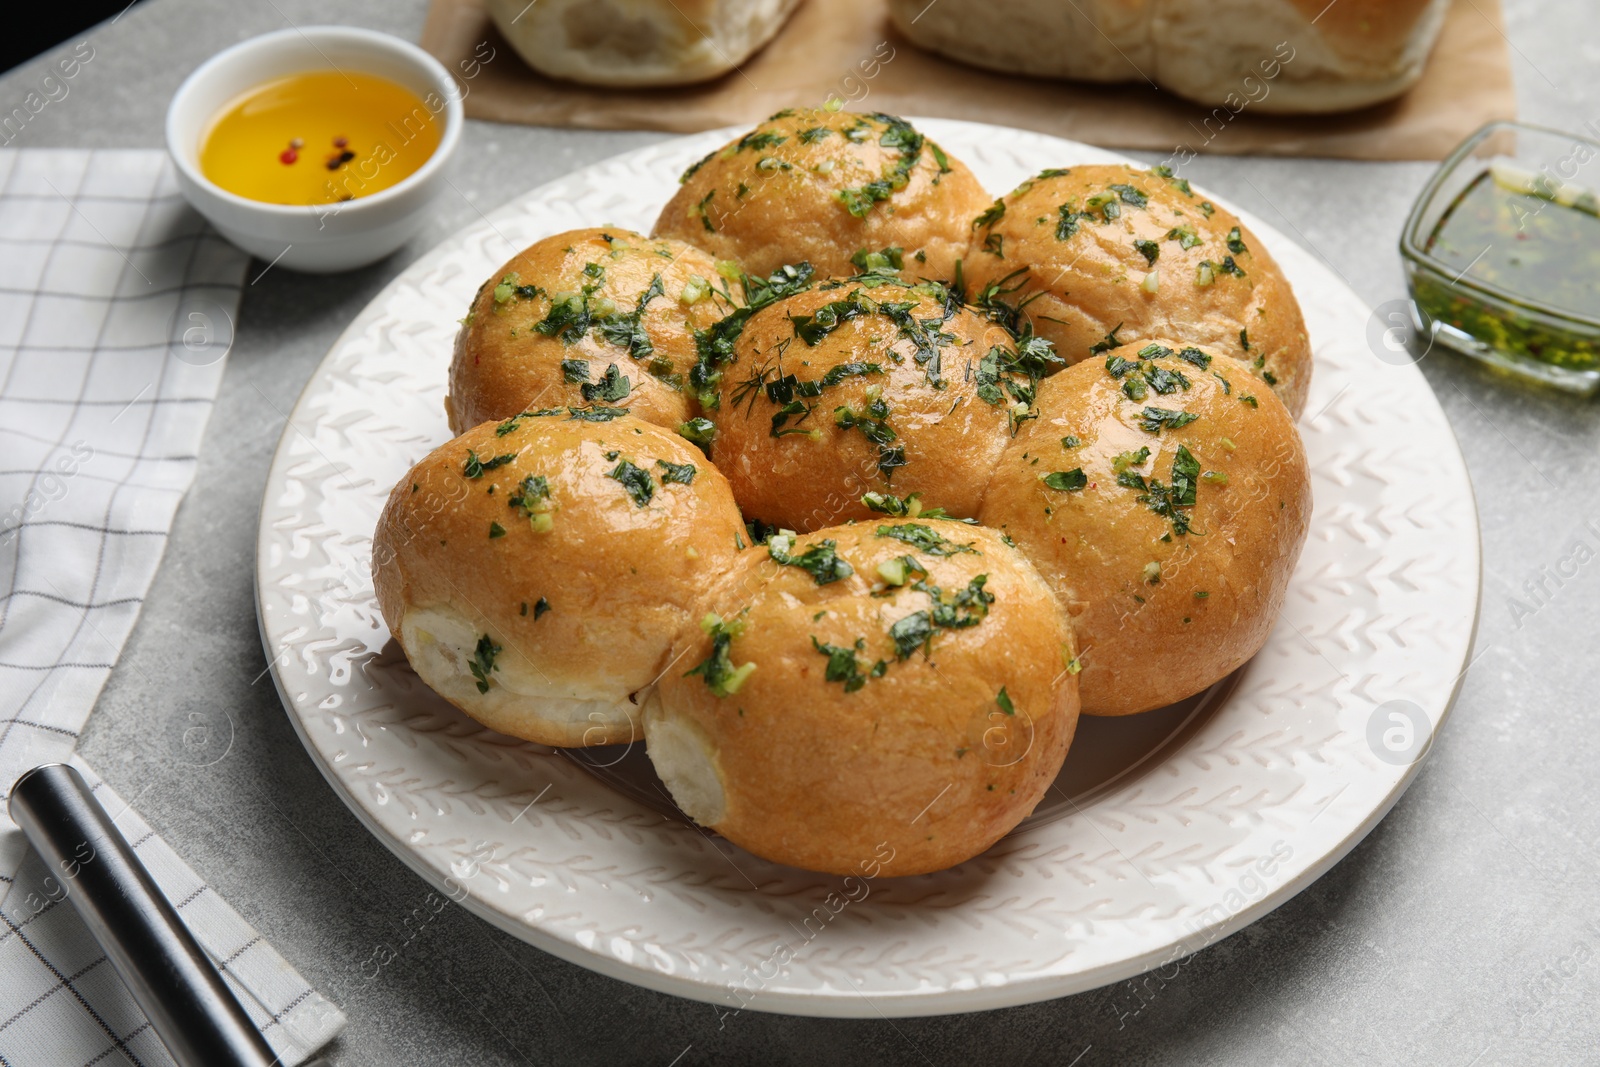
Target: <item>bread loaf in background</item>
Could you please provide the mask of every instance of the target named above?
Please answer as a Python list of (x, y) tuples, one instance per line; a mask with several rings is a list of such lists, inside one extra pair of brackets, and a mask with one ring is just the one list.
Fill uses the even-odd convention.
[(675, 86), (708, 80), (736, 68), (775, 35), (800, 0), (536, 0), (487, 0), (487, 9), (500, 32), (530, 66), (548, 76), (604, 87)]
[(1107, 82), (1146, 81), (1205, 105), (1272, 113), (1322, 113), (1354, 109), (1397, 97), (1419, 80), (1451, 0), (1171, 0), (937, 0), (889, 0), (893, 21), (901, 32), (922, 47), (974, 65), (1008, 73)]

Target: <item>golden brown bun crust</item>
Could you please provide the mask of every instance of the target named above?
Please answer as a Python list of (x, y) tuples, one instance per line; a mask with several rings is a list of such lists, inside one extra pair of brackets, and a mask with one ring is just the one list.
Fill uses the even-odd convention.
[[(1297, 418), (1303, 409), (1312, 371), (1312, 355), (1301, 311), (1290, 286), (1265, 246), (1229, 212), (1215, 206), (1208, 217), (1202, 192), (1185, 192), (1176, 181), (1123, 165), (1087, 165), (1027, 181), (1001, 200), (1005, 214), (976, 230), (965, 271), (969, 295), (1003, 283), (1002, 301), (1015, 307), (1027, 299), (1024, 313), (1038, 334), (1054, 342), (1058, 354), (1073, 363), (1083, 359), (1115, 329), (1120, 344), (1166, 336), (1215, 348), (1218, 353), (1250, 364), (1264, 359), (1260, 372), (1276, 379), (1274, 390)], [(1109, 196), (1117, 214), (1109, 222), (1090, 198)], [(1141, 286), (1152, 269), (1160, 280), (1154, 293)], [(1210, 284), (1200, 285), (1202, 262), (1212, 264)], [(1154, 243), (1154, 264), (1140, 248), (1134, 242)], [(1194, 238), (1167, 236), (1187, 226)], [(1229, 257), (1244, 276), (1225, 272)], [(1063, 228), (1063, 205), (1074, 215)], [(1246, 330), (1250, 349), (1244, 349), (1239, 331)], [(1114, 184), (1132, 192), (1119, 195)]]
[[(1009, 437), (1008, 401), (992, 404), (978, 398), (975, 371), (991, 347), (1012, 345), (1004, 329), (963, 308), (945, 318), (945, 306), (927, 291), (891, 284), (868, 288), (851, 281), (835, 289), (813, 289), (768, 306), (751, 317), (738, 339), (736, 361), (724, 368), (717, 408), (710, 413), (717, 427), (711, 455), (729, 481), (745, 515), (787, 529), (806, 531), (874, 515), (860, 500), (864, 493), (920, 494), (923, 507), (941, 507), (955, 517), (975, 516), (989, 477)], [(916, 304), (908, 313), (925, 352), (937, 349), (939, 362), (918, 362), (918, 341), (881, 310), (847, 319), (812, 346), (799, 335), (791, 317), (810, 317), (827, 304), (864, 300), (883, 305)], [(786, 416), (775, 438), (772, 418), (790, 401), (769, 399), (765, 387), (751, 388), (758, 375), (764, 384), (792, 375), (799, 383), (826, 382), (829, 373), (840, 376), (816, 397), (798, 399), (813, 410)], [(892, 441), (876, 442), (867, 436), (875, 427), (840, 427), (837, 408), (871, 416), (874, 398), (887, 405), (888, 416), (876, 416), (896, 434)], [(866, 372), (842, 374), (838, 367)]]
[[(1257, 653), (1277, 618), (1293, 568), (1307, 532), (1312, 503), (1305, 454), (1293, 421), (1273, 395), (1222, 357), (1213, 358), (1208, 371), (1173, 355), (1140, 361), (1136, 345), (1108, 352), (1107, 358), (1134, 361), (1140, 367), (1115, 380), (1102, 360), (1080, 363), (1040, 384), (1037, 420), (1028, 423), (1008, 448), (990, 485), (979, 520), (1010, 535), (1054, 587), (1072, 618), (1082, 653), (1081, 690), (1084, 714), (1123, 715), (1161, 707), (1205, 689)], [(1179, 508), (1193, 528), (1186, 535), (1139, 497), (1149, 492), (1118, 483), (1119, 472), (1173, 487), (1179, 445), (1187, 448), (1199, 465), (1194, 506)], [(1130, 401), (1119, 385), (1144, 378), (1145, 368), (1182, 373), (1192, 385), (1164, 395), (1149, 387), (1143, 401)], [(1195, 414), (1195, 421), (1153, 434), (1143, 427), (1142, 410), (1151, 407)], [(1042, 476), (1082, 470), (1086, 486), (1064, 491), (1044, 484)], [(1150, 448), (1149, 459), (1115, 470), (1116, 457)], [(1168, 351), (1183, 348), (1181, 341), (1167, 340)], [(1231, 395), (1212, 371), (1230, 380)]]
[[(691, 297), (701, 286), (690, 279), (717, 281), (714, 262), (704, 252), (677, 241), (647, 237), (622, 228), (606, 227), (569, 231), (536, 242), (503, 265), (482, 285), (456, 338), (447, 408), (454, 433), (528, 409), (597, 402), (628, 407), (634, 416), (673, 429), (692, 414), (690, 393), (683, 381), (696, 359), (693, 333), (717, 321), (729, 308), (721, 298), (711, 293), (687, 305), (681, 300), (688, 285)], [(554, 297), (568, 294), (581, 303), (585, 286), (594, 288), (588, 299), (594, 322), (580, 337), (574, 328), (549, 336), (536, 328), (550, 316)], [(651, 299), (638, 319), (649, 348), (635, 340), (609, 341), (600, 321), (609, 313), (631, 315), (659, 275), (662, 294)], [(608, 368), (614, 364), (629, 386), (626, 396), (599, 395)], [(563, 361), (587, 361), (587, 378), (574, 382), (563, 367)], [(536, 295), (518, 294), (518, 287), (537, 287)], [(582, 395), (586, 383), (594, 400)]]
[(959, 61), (1005, 73), (1095, 81), (1149, 83), (1217, 110), (1199, 121), (1223, 123), (1248, 106), (1252, 113), (1328, 113), (1365, 106), (1400, 95), (1421, 77), (1452, 0), (1214, 0), (1205, 4), (1184, 0), (1006, 0), (998, 5), (990, 0), (889, 0), (890, 16), (897, 29), (916, 44)]
[[(743, 527), (726, 482), (695, 448), (674, 434), (626, 415), (607, 422), (582, 421), (561, 414), (517, 418), (508, 433), (487, 422), (434, 451), (395, 486), (380, 519), (374, 541), (374, 578), (380, 609), (420, 677), (436, 691), (485, 725), (516, 737), (553, 745), (605, 744), (634, 739), (638, 712), (630, 697), (655, 678), (696, 594), (733, 560)], [(626, 459), (650, 474), (650, 499), (641, 507), (622, 482), (608, 476)], [(499, 647), (482, 693), (470, 670), (477, 642), (485, 635)], [(664, 481), (662, 461), (695, 467), (690, 484)], [(550, 493), (518, 497), (525, 477), (544, 476)], [(486, 468), (476, 477), (467, 476), (469, 452)]]
[(501, 34), (530, 66), (546, 75), (609, 88), (677, 85), (705, 81), (737, 68), (779, 31), (799, 0), (538, 0), (487, 0), (487, 8)]
[(652, 232), (698, 245), (720, 260), (733, 260), (752, 274), (764, 277), (782, 265), (809, 261), (820, 276), (852, 274), (851, 255), (862, 249), (903, 248), (909, 275), (948, 280), (965, 249), (971, 219), (989, 200), (965, 164), (945, 154), (942, 171), (939, 151), (931, 140), (923, 140), (902, 186), (881, 202), (853, 198), (861, 217), (853, 214), (839, 195), (898, 175), (912, 151), (879, 143), (891, 126), (880, 117), (814, 109), (793, 109), (767, 121), (697, 164), (661, 213)]
[[(682, 804), (681, 739), (693, 736), (702, 773), (714, 766), (721, 798), (687, 808), (729, 839), (768, 860), (844, 875), (876, 860), (886, 876), (911, 875), (953, 866), (987, 849), (1032, 810), (1059, 771), (1077, 722), (1077, 683), (1064, 666), (1075, 654), (1071, 629), (1047, 586), (1026, 560), (992, 531), (942, 519), (920, 524), (948, 542), (977, 550), (941, 557), (876, 532), (905, 523), (890, 520), (824, 529), (798, 538), (788, 552), (795, 556), (831, 539), (854, 573), (819, 586), (805, 568), (772, 562), (766, 547), (749, 550), (702, 601), (703, 609), (744, 624), (727, 648), (730, 664), (756, 666), (731, 695), (718, 697), (704, 678), (675, 667), (657, 688), (645, 716), (650, 756)], [(907, 584), (894, 589), (879, 579), (878, 564), (912, 554), (928, 572), (925, 582), (951, 596), (986, 574), (982, 590), (994, 598), (982, 620), (966, 628), (934, 628), (930, 660), (919, 649), (900, 660), (890, 626), (930, 607), (930, 595)], [(812, 640), (852, 651), (863, 683), (854, 691), (825, 677), (832, 657), (813, 648)], [(675, 651), (680, 665), (700, 664), (712, 654), (712, 639), (692, 625)], [(866, 677), (880, 659), (886, 664), (880, 677)], [(1004, 687), (1011, 715), (997, 698)]]

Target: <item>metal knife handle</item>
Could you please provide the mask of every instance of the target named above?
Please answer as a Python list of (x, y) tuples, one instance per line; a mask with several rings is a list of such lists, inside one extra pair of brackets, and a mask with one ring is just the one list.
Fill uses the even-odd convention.
[(271, 1067), (279, 1061), (202, 949), (76, 770), (64, 764), (46, 764), (26, 772), (12, 789), (8, 811), (48, 867), (179, 1067)]

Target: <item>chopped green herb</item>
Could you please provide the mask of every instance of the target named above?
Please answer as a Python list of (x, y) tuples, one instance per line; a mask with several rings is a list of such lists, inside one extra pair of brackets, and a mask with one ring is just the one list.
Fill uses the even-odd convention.
[(658, 460), (656, 465), (664, 471), (659, 477), (663, 484), (671, 483), (691, 485), (698, 470), (693, 464), (687, 463), (682, 464), (672, 463), (666, 460)]
[(1053, 472), (1040, 476), (1040, 480), (1049, 488), (1059, 491), (1070, 492), (1080, 491), (1088, 485), (1088, 480), (1084, 471), (1080, 468), (1076, 468), (1070, 471), (1062, 472)]
[(714, 150), (689, 166), (682, 174), (679, 179), (680, 184), (685, 184), (703, 165), (711, 160), (718, 153)]
[(1201, 244), (1202, 240), (1191, 225), (1185, 224), (1168, 230), (1165, 238), (1170, 241), (1177, 241), (1182, 249), (1189, 250)]
[(815, 273), (809, 262), (780, 267), (764, 280), (734, 271), (742, 283), (746, 300), (745, 306), (737, 308), (716, 323), (695, 333), (697, 364), (690, 370), (689, 381), (704, 408), (715, 409), (721, 402), (716, 390), (722, 378), (721, 367), (735, 359), (734, 344), (751, 315), (777, 301), (807, 290)]
[(1139, 365), (1137, 361), (1127, 359), (1120, 356), (1112, 356), (1107, 358), (1105, 366), (1108, 373), (1114, 379), (1121, 379), (1130, 372), (1137, 370)]
[(685, 673), (685, 677), (700, 675), (715, 697), (721, 698), (733, 695), (756, 668), (756, 663), (748, 662), (738, 667), (733, 666), (730, 653), (732, 640), (744, 632), (746, 624), (743, 615), (726, 620), (714, 613), (708, 613), (701, 621), (700, 627), (712, 640), (711, 652), (705, 660)]
[(876, 536), (895, 539), (934, 556), (947, 557), (963, 553), (980, 554), (971, 544), (956, 544), (928, 526), (915, 523), (904, 523), (891, 526), (881, 525), (876, 528)]
[(1229, 232), (1226, 238), (1226, 244), (1230, 252), (1237, 254), (1242, 254), (1248, 251), (1247, 247), (1243, 241), (1240, 227), (1234, 225)]
[(596, 405), (588, 408), (576, 407), (566, 409), (570, 420), (593, 422), (607, 422), (628, 414), (631, 409), (622, 407), (609, 407)]
[(504, 528), (497, 522), (491, 521), (488, 535), (490, 539), (496, 539), (504, 536), (506, 532)]
[[(869, 117), (887, 125), (879, 140), (880, 145), (900, 150), (893, 164), (886, 165), (880, 178), (856, 188), (838, 189), (833, 195), (853, 217), (865, 218), (878, 203), (885, 201), (909, 182), (910, 173), (918, 161), (925, 142), (923, 136), (901, 118), (877, 113)], [(863, 123), (842, 131), (847, 138), (859, 144), (871, 130)]]
[(1064, 450), (1079, 447), (1082, 441), (1077, 437), (1073, 435), (1068, 435), (1061, 438), (1061, 445)]
[(1089, 212), (1076, 210), (1072, 202), (1068, 202), (1058, 206), (1058, 221), (1056, 229), (1056, 238), (1061, 241), (1068, 240), (1077, 233), (1080, 221), (1092, 221), (1095, 217)]
[(1142, 446), (1137, 452), (1126, 451), (1119, 454), (1112, 460), (1112, 468), (1114, 473), (1121, 474), (1130, 467), (1141, 465), (1148, 460), (1151, 452), (1149, 446)]
[(463, 473), (466, 478), (473, 479), (479, 478), (486, 472), (497, 468), (515, 459), (517, 454), (513, 453), (504, 454), (488, 459), (482, 459), (476, 454), (475, 450), (469, 449), (464, 466)]
[(534, 619), (538, 619), (552, 609), (546, 597), (541, 596), (536, 602), (534, 606)]
[(677, 429), (678, 434), (703, 449), (708, 448), (715, 436), (716, 427), (710, 420), (703, 417), (695, 417), (681, 424)]
[(1153, 364), (1145, 368), (1144, 378), (1158, 394), (1169, 395), (1181, 389), (1187, 391), (1191, 386), (1191, 382), (1181, 371), (1160, 367)]
[(1003, 199), (996, 199), (990, 207), (976, 217), (971, 224), (973, 229), (992, 227), (994, 223), (999, 221), (1004, 215), (1006, 210), (1006, 205)]
[(872, 252), (865, 248), (859, 249), (852, 255), (851, 262), (863, 274), (878, 274), (898, 271), (903, 268), (903, 249), (899, 247), (886, 247), (877, 252)]
[(865, 685), (868, 678), (878, 678), (883, 676), (888, 666), (887, 662), (880, 659), (863, 675), (856, 654), (865, 650), (865, 638), (858, 638), (853, 647), (844, 647), (822, 643), (812, 634), (811, 641), (815, 650), (829, 658), (825, 671), (825, 680), (831, 682), (841, 682), (846, 693), (858, 691)]
[(1181, 509), (1191, 507), (1196, 503), (1196, 480), (1199, 475), (1199, 462), (1186, 447), (1180, 445), (1173, 462), (1170, 485), (1163, 485), (1159, 479), (1149, 479), (1146, 493), (1139, 498), (1151, 510), (1171, 523), (1173, 533), (1182, 536), (1192, 531), (1189, 513)]
[(572, 359), (561, 360), (561, 368), (564, 380), (569, 384), (586, 383), (589, 379), (589, 364), (588, 360)]
[(863, 411), (856, 411), (847, 406), (842, 405), (834, 409), (834, 424), (843, 430), (858, 429), (878, 448), (879, 456), (877, 465), (886, 480), (890, 479), (894, 470), (907, 463), (904, 447), (891, 444), (896, 438), (896, 433), (888, 422), (890, 411), (888, 405), (880, 396), (869, 401)]
[(1193, 506), (1196, 501), (1196, 481), (1200, 474), (1200, 466), (1198, 461), (1184, 445), (1179, 445), (1174, 460), (1172, 470), (1172, 489), (1177, 499), (1177, 503), (1182, 506)]
[(1112, 184), (1109, 188), (1114, 191), (1122, 202), (1140, 208), (1147, 206), (1147, 196), (1142, 191), (1128, 184)]
[(925, 610), (919, 610), (908, 615), (895, 622), (890, 628), (890, 635), (895, 644), (897, 659), (902, 661), (908, 658), (920, 648), (925, 648), (930, 644), (934, 632), (930, 613)]
[(621, 400), (627, 397), (631, 390), (629, 377), (621, 374), (617, 365), (613, 363), (608, 365), (607, 369), (600, 381), (593, 383), (585, 382), (580, 389), (583, 399), (587, 402), (604, 401), (609, 403)]
[(746, 150), (761, 151), (781, 144), (786, 141), (788, 137), (769, 131), (753, 131), (743, 136), (735, 145), (735, 151)]
[(636, 506), (643, 508), (650, 502), (654, 493), (654, 483), (649, 472), (625, 459), (619, 462), (606, 476), (612, 479), (618, 481), (623, 487)]
[(1203, 370), (1209, 367), (1212, 357), (1203, 351), (1192, 346), (1186, 346), (1177, 353), (1179, 358)]
[(984, 589), (988, 577), (985, 573), (972, 579), (965, 589), (949, 593), (922, 580), (916, 581), (910, 588), (929, 595), (931, 607), (905, 616), (890, 627), (890, 635), (896, 646), (897, 659), (905, 660), (920, 648), (926, 652), (930, 651), (935, 628), (962, 629), (978, 625), (986, 616), (995, 597)]
[(1241, 397), (1241, 402), (1248, 404), (1253, 408), (1259, 408), (1259, 402), (1255, 396), (1247, 394)]
[(477, 690), (481, 693), (487, 693), (489, 689), (490, 674), (497, 669), (496, 658), (502, 650), (501, 646), (494, 643), (489, 634), (483, 634), (476, 644), (474, 656), (468, 667), (476, 681)]
[(1089, 351), (1092, 356), (1120, 347), (1121, 343), (1116, 336), (1124, 324), (1120, 322), (1102, 340), (1091, 346)]
[(900, 518), (940, 518), (972, 524), (976, 523), (976, 519), (951, 517), (944, 508), (924, 508), (921, 503), (919, 493), (913, 493), (902, 499), (890, 493), (868, 492), (861, 497), (861, 503), (872, 511)]
[(769, 557), (775, 562), (784, 566), (792, 566), (807, 571), (818, 586), (824, 585), (850, 577), (854, 572), (852, 565), (837, 554), (837, 543), (832, 539), (825, 539), (811, 546), (798, 555), (792, 554), (795, 535), (789, 531), (781, 531), (768, 538)]
[(1142, 411), (1141, 428), (1152, 434), (1159, 434), (1163, 428), (1178, 429), (1196, 420), (1199, 415), (1157, 407), (1145, 406)]
[(1008, 694), (1005, 686), (1002, 686), (996, 697), (996, 702), (999, 707), (1007, 716), (1015, 716), (1015, 709), (1013, 701)]
[(1146, 258), (1148, 265), (1153, 266), (1159, 257), (1160, 249), (1158, 242), (1148, 240), (1134, 240), (1133, 247)]
[(889, 585), (902, 586), (918, 577), (927, 578), (927, 571), (915, 557), (910, 555), (904, 555), (881, 562), (877, 568), (878, 575)]

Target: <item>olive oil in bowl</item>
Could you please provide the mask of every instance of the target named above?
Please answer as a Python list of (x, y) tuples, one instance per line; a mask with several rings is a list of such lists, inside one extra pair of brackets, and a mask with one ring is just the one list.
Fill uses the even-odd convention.
[(201, 174), (229, 193), (264, 203), (300, 206), (326, 205), (368, 196), (396, 185), (422, 167), (440, 145), (440, 124), (421, 98), (395, 82), (359, 71), (317, 70), (288, 75), (257, 86), (224, 105), (203, 136), (199, 156)]

